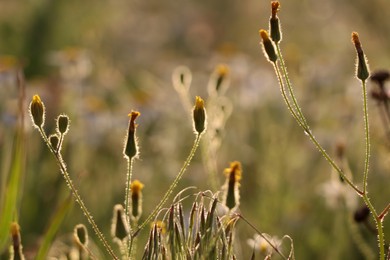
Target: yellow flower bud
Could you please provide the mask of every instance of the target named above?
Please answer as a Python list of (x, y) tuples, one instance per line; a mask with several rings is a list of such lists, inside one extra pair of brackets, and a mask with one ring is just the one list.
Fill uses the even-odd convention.
[(30, 104), (30, 113), (33, 123), (36, 128), (40, 128), (43, 127), (45, 119), (45, 107), (39, 96), (40, 95), (34, 95), (32, 100)]
[(199, 135), (203, 133), (206, 129), (206, 111), (204, 105), (204, 101), (201, 97), (197, 96), (196, 95), (195, 105), (193, 109), (193, 124), (195, 132), (197, 132)]

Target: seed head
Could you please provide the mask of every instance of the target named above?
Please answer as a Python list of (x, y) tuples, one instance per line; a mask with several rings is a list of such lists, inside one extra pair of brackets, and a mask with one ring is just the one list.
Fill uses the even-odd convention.
[(30, 113), (33, 123), (33, 124), (36, 128), (40, 128), (43, 127), (45, 119), (45, 107), (39, 96), (40, 95), (34, 95), (30, 104)]
[(364, 54), (360, 40), (357, 32), (352, 32), (352, 43), (354, 44), (357, 54), (357, 63), (356, 67), (357, 67), (356, 73), (356, 77), (362, 81), (365, 81), (369, 76), (369, 70), (368, 68), (366, 56)]
[(140, 113), (136, 111), (132, 111), (129, 115), (128, 113), (129, 119), (130, 117), (129, 122), (128, 132), (125, 144), (124, 153), (125, 158), (130, 159), (138, 155), (138, 147), (137, 140), (135, 134), (137, 125), (135, 123), (136, 118), (141, 115), (140, 114)]
[(277, 57), (274, 46), (270, 39), (267, 31), (262, 29), (259, 32), (260, 35), (262, 39), (263, 51), (264, 49), (265, 54), (269, 61), (273, 63), (276, 62), (277, 58)]
[(206, 129), (206, 123), (207, 125), (206, 118), (206, 111), (204, 105), (204, 101), (201, 97), (197, 96), (196, 95), (195, 104), (195, 105), (193, 109), (193, 124), (195, 132), (199, 135), (203, 133)]

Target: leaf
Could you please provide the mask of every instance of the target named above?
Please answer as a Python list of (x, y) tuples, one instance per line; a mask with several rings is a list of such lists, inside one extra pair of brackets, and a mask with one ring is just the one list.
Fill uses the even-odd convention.
[(4, 190), (3, 200), (1, 204), (0, 215), (0, 251), (3, 251), (5, 247), (9, 240), (9, 231), (11, 222), (17, 218), (18, 203), (20, 198), (21, 190), (21, 181), (25, 166), (25, 147), (24, 136), (22, 131), (18, 131), (15, 137), (14, 146), (11, 152), (13, 153), (12, 158), (9, 174), (9, 179)]
[(51, 220), (47, 230), (44, 236), (43, 242), (42, 243), (37, 254), (36, 259), (46, 259), (47, 257), (48, 252), (57, 232), (61, 225), (66, 215), (69, 211), (72, 205), (73, 205), (73, 201), (71, 196), (68, 196), (60, 205), (57, 210), (55, 214)]

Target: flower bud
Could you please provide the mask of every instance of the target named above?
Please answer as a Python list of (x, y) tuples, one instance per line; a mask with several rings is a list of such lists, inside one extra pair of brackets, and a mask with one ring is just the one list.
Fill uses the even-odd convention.
[(63, 135), (67, 133), (69, 129), (69, 117), (66, 115), (59, 115), (57, 119), (57, 129), (59, 133), (63, 134)]
[(237, 208), (239, 204), (239, 188), (240, 184), (239, 182), (241, 178), (242, 171), (241, 170), (241, 163), (237, 161), (230, 163), (230, 168), (225, 169), (226, 181), (224, 187), (223, 186), (224, 191), (224, 195), (223, 204), (229, 208), (230, 210), (234, 208)]
[(267, 31), (265, 30), (260, 30), (259, 33), (262, 39), (263, 49), (269, 61), (274, 63), (277, 59), (277, 55), (273, 44), (270, 39)]
[(141, 190), (143, 189), (144, 185), (139, 181), (138, 180), (134, 180), (131, 184), (130, 186), (131, 192), (131, 201), (132, 209), (131, 213), (132, 219), (137, 220), (139, 219), (142, 213), (142, 194)]
[(129, 233), (129, 228), (128, 223), (125, 216), (124, 210), (122, 205), (118, 204), (114, 206), (114, 212), (112, 221), (111, 232), (112, 237), (121, 241), (127, 237)]
[(130, 117), (128, 130), (127, 139), (125, 143), (124, 154), (125, 158), (130, 159), (138, 155), (138, 146), (136, 136), (135, 134), (137, 125), (135, 123), (136, 118), (141, 115), (140, 114), (140, 113), (136, 111), (132, 111), (128, 116)]
[(279, 9), (280, 5), (281, 4), (277, 1), (274, 1), (271, 3), (272, 13), (270, 20), (270, 31), (271, 39), (276, 43), (278, 43), (281, 39), (281, 33), (279, 19), (277, 16), (277, 13)]
[(357, 52), (357, 66), (356, 64), (357, 69), (356, 73), (356, 77), (361, 80), (364, 81), (369, 77), (369, 70), (368, 68), (366, 56), (364, 54), (359, 37), (358, 33), (357, 32), (353, 32), (352, 35), (352, 41), (355, 46), (355, 48)]
[(197, 132), (199, 135), (203, 133), (206, 129), (206, 111), (204, 105), (204, 101), (201, 97), (197, 96), (196, 95), (195, 105), (193, 109), (193, 124), (195, 132)]
[(30, 113), (33, 123), (36, 128), (40, 128), (43, 127), (45, 119), (45, 107), (39, 96), (40, 95), (34, 95), (32, 100), (30, 104)]
[(49, 136), (49, 140), (50, 144), (55, 151), (57, 151), (59, 147), (59, 144), (60, 140), (57, 134), (54, 134)]
[(20, 227), (17, 222), (12, 222), (14, 223), (11, 223), (10, 231), (12, 239), (12, 250), (13, 256), (9, 259), (25, 259), (22, 251), (22, 247), (20, 231)]

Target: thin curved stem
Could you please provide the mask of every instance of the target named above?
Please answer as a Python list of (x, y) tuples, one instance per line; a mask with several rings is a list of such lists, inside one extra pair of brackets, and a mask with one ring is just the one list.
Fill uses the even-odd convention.
[(279, 58), (281, 65), (288, 89), (288, 90), (293, 102), (293, 104), (298, 114), (298, 116), (302, 122), (305, 127), (308, 128), (308, 125), (306, 119), (303, 114), (299, 105), (298, 104), (297, 100), (293, 91), (292, 85), (288, 75), (287, 68), (284, 61), (280, 48), (280, 44), (276, 44), (276, 47)]
[(364, 119), (365, 137), (365, 162), (363, 178), (363, 193), (366, 194), (367, 192), (367, 183), (369, 167), (370, 149), (369, 125), (368, 118), (367, 97), (366, 83), (367, 82), (363, 81), (362, 82), (363, 105), (363, 115)]
[(133, 237), (137, 235), (140, 230), (145, 227), (158, 212), (162, 207), (172, 193), (174, 189), (177, 185), (192, 160), (193, 156), (194, 156), (201, 139), (201, 135), (198, 134), (194, 142), (194, 144), (191, 150), (191, 151), (183, 165), (178, 174), (161, 200), (150, 215), (147, 218), (138, 228), (133, 234)]
[(91, 214), (88, 210), (77, 191), (73, 183), (67, 170), (64, 162), (60, 153), (57, 153), (51, 145), (42, 127), (38, 129), (45, 142), (48, 146), (51, 152), (55, 157), (60, 168), (62, 174), (76, 201), (85, 215), (88, 221), (91, 225), (94, 231), (104, 246), (107, 251), (113, 259), (119, 259), (114, 252), (106, 240), (103, 234), (98, 227), (93, 218)]
[[(361, 196), (363, 195), (363, 192), (353, 184), (353, 183), (346, 175), (325, 150), (317, 140), (312, 133), (303, 115), (299, 106), (297, 102), (294, 104), (295, 110), (291, 104), (291, 102), (286, 94), (284, 85), (279, 67), (276, 62), (273, 63), (275, 72), (277, 76), (279, 83), (281, 92), (284, 100), (288, 108), (292, 115), (299, 125), (304, 131), (312, 142), (317, 148), (323, 156), (328, 162), (338, 173), (340, 175), (345, 179), (346, 183), (350, 186)], [(283, 62), (281, 62), (282, 70), (286, 79), (286, 84), (291, 87), (290, 81), (286, 74), (286, 69)], [(290, 88), (290, 96), (294, 97), (293, 90), (294, 89)], [(281, 61), (282, 59), (281, 54), (279, 57)], [(277, 52), (280, 54), (280, 51)]]

